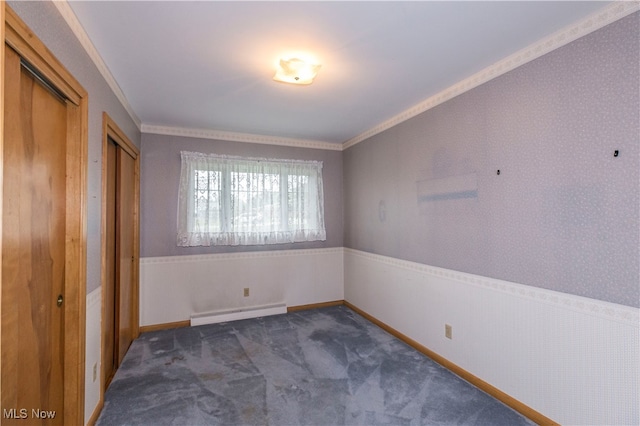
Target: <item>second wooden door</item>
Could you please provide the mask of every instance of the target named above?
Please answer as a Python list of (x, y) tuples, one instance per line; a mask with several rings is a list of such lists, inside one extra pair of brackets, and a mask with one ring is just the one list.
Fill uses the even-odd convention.
[(107, 148), (106, 167), (107, 190), (106, 215), (106, 246), (105, 301), (105, 339), (103, 353), (104, 376), (106, 388), (136, 335), (135, 296), (135, 245), (136, 201), (135, 197), (136, 159), (109, 137)]

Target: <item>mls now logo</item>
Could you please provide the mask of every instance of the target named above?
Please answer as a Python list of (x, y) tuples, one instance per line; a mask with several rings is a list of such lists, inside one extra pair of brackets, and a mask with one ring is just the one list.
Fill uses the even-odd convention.
[(56, 417), (56, 412), (52, 411), (37, 409), (31, 409), (31, 412), (25, 408), (12, 408), (10, 409), (3, 409), (3, 418), (8, 419), (25, 419), (29, 417), (37, 419), (52, 419)]

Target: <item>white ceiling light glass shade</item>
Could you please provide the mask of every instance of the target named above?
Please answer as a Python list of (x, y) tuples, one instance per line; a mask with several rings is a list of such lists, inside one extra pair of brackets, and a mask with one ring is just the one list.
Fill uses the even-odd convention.
[(287, 60), (283, 59), (280, 60), (279, 66), (273, 79), (277, 81), (301, 85), (307, 85), (312, 83), (318, 72), (321, 67), (319, 64), (312, 64), (301, 59), (297, 58), (292, 58)]

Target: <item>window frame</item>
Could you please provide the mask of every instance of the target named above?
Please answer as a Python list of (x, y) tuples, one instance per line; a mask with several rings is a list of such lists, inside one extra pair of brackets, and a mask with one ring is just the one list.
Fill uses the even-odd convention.
[[(177, 245), (186, 247), (220, 245), (262, 245), (326, 240), (326, 232), (324, 224), (324, 211), (322, 161), (316, 161), (241, 157), (181, 151), (182, 164), (178, 202), (177, 233)], [(264, 177), (269, 175), (278, 176), (279, 191), (265, 191), (277, 195), (279, 214), (278, 228), (273, 230), (273, 215), (271, 224), (262, 223), (249, 229), (242, 229), (239, 223), (240, 209), (233, 204), (238, 202), (234, 197), (240, 194), (241, 190), (233, 186), (234, 176), (244, 174), (247, 179), (258, 174), (257, 181), (264, 181)], [(219, 211), (218, 216), (219, 230), (204, 224), (194, 226), (198, 217), (195, 210), (197, 172), (219, 173)], [(307, 216), (290, 217), (290, 202), (291, 187), (290, 176), (306, 176), (306, 190), (303, 202)], [(301, 227), (291, 227), (290, 222), (307, 224)], [(264, 185), (262, 190), (255, 191), (256, 195), (265, 190)], [(212, 190), (206, 189), (207, 199)], [(251, 198), (251, 190), (244, 190)], [(211, 178), (207, 177), (209, 184)], [(235, 182), (239, 181), (237, 176)]]

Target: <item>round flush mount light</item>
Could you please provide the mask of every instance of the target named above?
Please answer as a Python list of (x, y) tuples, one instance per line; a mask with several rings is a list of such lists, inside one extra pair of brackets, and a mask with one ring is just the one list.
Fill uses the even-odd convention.
[(273, 78), (276, 81), (287, 83), (302, 85), (307, 85), (312, 83), (318, 72), (321, 67), (321, 64), (314, 64), (299, 58), (292, 58), (288, 59), (280, 59), (279, 66)]

